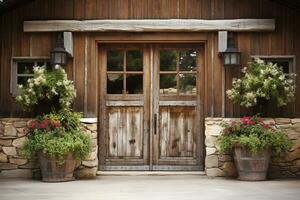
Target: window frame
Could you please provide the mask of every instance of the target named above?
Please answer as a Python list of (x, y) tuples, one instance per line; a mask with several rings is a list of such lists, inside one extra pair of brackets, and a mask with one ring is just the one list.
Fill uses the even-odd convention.
[(17, 69), (19, 61), (20, 62), (32, 62), (36, 63), (34, 64), (35, 66), (37, 62), (50, 62), (50, 57), (46, 56), (40, 56), (38, 57), (12, 57), (11, 60), (11, 75), (10, 88), (10, 92), (14, 98), (16, 96), (20, 93), (19, 92), (17, 86), (18, 76), (19, 78), (18, 74)]
[(252, 59), (259, 58), (265, 60), (263, 59), (268, 59), (272, 60), (270, 59), (277, 61), (275, 60), (282, 61), (288, 61), (289, 63), (289, 73), (295, 73), (296, 71), (296, 56), (294, 55), (252, 55), (251, 57)]
[[(143, 96), (145, 92), (145, 87), (144, 89), (145, 83), (145, 76), (144, 78), (145, 72), (145, 67), (144, 54), (144, 50), (134, 46), (132, 47), (116, 47), (108, 48), (106, 51), (106, 57), (108, 56), (108, 52), (111, 51), (119, 51), (123, 52), (123, 68), (122, 70), (114, 71), (109, 71), (108, 68), (108, 58), (106, 61), (106, 78), (110, 74), (119, 74), (123, 76), (123, 86), (122, 93), (115, 93), (117, 94), (109, 93), (107, 92), (108, 88), (108, 83), (106, 79), (106, 88), (105, 94), (112, 97), (113, 96), (119, 97), (118, 96), (126, 97)], [(140, 51), (142, 54), (142, 69), (139, 71), (131, 71), (127, 69), (127, 52), (129, 51)], [(127, 93), (127, 79), (128, 75), (141, 75), (142, 77), (142, 93), (137, 93), (135, 94), (131, 93)]]
[[(167, 96), (186, 97), (194, 97), (197, 95), (198, 91), (197, 83), (198, 71), (197, 55), (199, 55), (199, 50), (193, 46), (189, 47), (163, 47), (159, 48), (159, 53), (158, 60), (159, 58), (158, 64), (159, 62), (158, 69), (158, 77), (159, 75), (158, 82), (159, 96), (164, 96), (169, 97)], [(160, 61), (161, 51), (176, 51), (176, 69), (171, 71), (169, 70), (164, 71), (166, 70), (161, 71)], [(196, 77), (196, 83), (195, 87), (196, 89), (196, 93), (187, 94), (181, 93), (180, 92), (180, 74), (189, 75), (195, 75)], [(193, 70), (182, 70), (181, 71), (179, 62), (180, 60), (180, 52), (183, 51), (194, 51), (196, 52), (195, 63), (195, 69)], [(176, 93), (161, 93), (160, 90), (161, 90), (160, 85), (160, 75), (175, 75), (176, 79)]]

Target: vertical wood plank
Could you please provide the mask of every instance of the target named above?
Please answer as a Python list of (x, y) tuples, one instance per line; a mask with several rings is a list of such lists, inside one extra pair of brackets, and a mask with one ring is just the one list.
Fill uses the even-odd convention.
[(115, 157), (118, 156), (118, 143), (119, 127), (121, 122), (120, 121), (121, 115), (120, 110), (109, 109), (108, 112), (108, 130), (109, 140), (109, 144), (108, 148), (109, 156)]

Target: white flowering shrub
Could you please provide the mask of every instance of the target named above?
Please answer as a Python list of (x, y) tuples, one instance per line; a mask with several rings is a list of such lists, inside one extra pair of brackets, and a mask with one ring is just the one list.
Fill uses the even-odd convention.
[(248, 67), (241, 70), (244, 76), (240, 79), (233, 79), (232, 85), (232, 89), (226, 91), (228, 98), (231, 99), (234, 103), (238, 103), (242, 106), (246, 107), (250, 107), (258, 105), (263, 102), (272, 101), (276, 102), (278, 107), (283, 106), (292, 101), (295, 93), (295, 82), (294, 82), (296, 74), (284, 74), (282, 68), (276, 64), (270, 63), (266, 63), (260, 59), (256, 59), (252, 62), (250, 62)]
[(49, 100), (50, 102), (55, 99), (58, 100), (58, 105), (59, 103), (60, 108), (66, 109), (70, 107), (76, 95), (76, 92), (72, 81), (67, 79), (67, 75), (64, 69), (63, 69), (57, 64), (52, 71), (48, 71), (43, 67), (34, 67), (34, 77), (29, 79), (28, 78), (28, 82), (27, 86), (19, 85), (18, 86), (20, 93), (16, 98), (17, 102), (29, 110), (38, 105), (41, 101), (45, 100)]

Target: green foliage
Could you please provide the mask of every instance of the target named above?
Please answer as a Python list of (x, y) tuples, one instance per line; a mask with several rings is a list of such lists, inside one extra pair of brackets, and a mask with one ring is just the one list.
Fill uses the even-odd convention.
[(51, 121), (60, 122), (62, 127), (64, 127), (67, 132), (70, 131), (75, 131), (80, 130), (80, 119), (82, 115), (80, 113), (74, 112), (68, 109), (63, 109), (65, 110), (61, 110), (56, 113), (51, 113), (38, 118), (42, 120), (45, 119), (50, 119)]
[[(52, 71), (48, 71), (43, 67), (34, 67), (34, 77), (29, 79), (27, 85), (19, 85), (20, 95), (16, 96), (16, 101), (21, 105), (27, 110), (31, 110), (36, 107), (40, 103), (46, 100), (54, 104), (51, 105), (56, 111), (60, 109), (69, 109), (76, 95), (74, 86), (72, 81), (67, 79), (67, 75), (64, 69), (59, 66), (54, 66), (56, 67)], [(57, 108), (53, 105), (58, 104)]]
[(62, 129), (57, 129), (52, 131), (48, 131), (47, 133), (43, 133), (36, 131), (31, 135), (30, 135), (29, 139), (25, 144), (24, 148), (24, 152), (27, 157), (31, 157), (38, 152), (43, 152), (48, 154), (54, 157), (62, 158), (70, 152), (74, 152), (77, 159), (83, 159), (88, 156), (91, 149), (91, 138), (79, 131), (66, 132)]
[(64, 110), (57, 113), (52, 113), (38, 117), (38, 119), (30, 124), (29, 129), (29, 133), (28, 140), (25, 144), (24, 148), (24, 152), (27, 157), (30, 157), (34, 155), (39, 152), (43, 152), (48, 154), (51, 156), (61, 158), (70, 152), (74, 152), (77, 159), (83, 159), (88, 155), (91, 150), (91, 140), (90, 136), (84, 134), (80, 128), (80, 114), (73, 112), (69, 110)]
[(248, 68), (244, 68), (242, 71), (245, 75), (240, 79), (233, 79), (232, 83), (233, 87), (231, 90), (226, 91), (228, 98), (232, 100), (234, 103), (238, 103), (242, 106), (249, 107), (258, 105), (263, 102), (271, 101), (276, 102), (278, 107), (283, 106), (292, 101), (295, 93), (295, 85), (294, 80), (295, 74), (284, 74), (282, 68), (276, 64), (266, 63), (263, 60), (257, 59), (249, 64)]
[(220, 146), (221, 152), (230, 152), (234, 146), (241, 146), (247, 148), (249, 148), (252, 153), (256, 153), (266, 149), (271, 148), (276, 156), (288, 151), (291, 147), (291, 142), (287, 136), (283, 131), (279, 129), (275, 129), (272, 124), (266, 124), (260, 119), (256, 117), (244, 117), (238, 122), (233, 122), (230, 124), (223, 124), (224, 129), (221, 135), (218, 140)]

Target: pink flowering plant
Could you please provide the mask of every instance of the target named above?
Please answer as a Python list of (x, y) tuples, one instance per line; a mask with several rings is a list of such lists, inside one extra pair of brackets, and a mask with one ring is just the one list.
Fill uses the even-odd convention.
[(28, 127), (28, 139), (26, 143), (25, 142), (24, 153), (29, 157), (34, 156), (36, 153), (41, 152), (49, 154), (51, 156), (61, 158), (70, 152), (74, 152), (77, 159), (84, 159), (89, 153), (91, 149), (91, 141), (90, 137), (86, 135), (81, 131), (80, 126), (80, 114), (73, 112), (69, 110), (65, 110), (55, 113), (51, 113), (46, 115), (40, 116), (35, 120), (30, 123)]
[(230, 152), (234, 146), (241, 146), (249, 149), (254, 154), (259, 152), (263, 150), (271, 148), (276, 156), (288, 151), (291, 147), (291, 142), (288, 138), (284, 131), (275, 127), (275, 124), (269, 123), (265, 123), (263, 119), (256, 116), (251, 117), (243, 117), (238, 121), (234, 121), (230, 123), (224, 123), (223, 126), (224, 128), (218, 140), (220, 145), (221, 152)]

